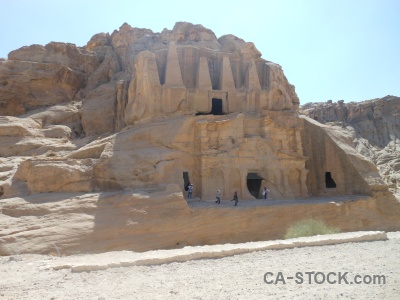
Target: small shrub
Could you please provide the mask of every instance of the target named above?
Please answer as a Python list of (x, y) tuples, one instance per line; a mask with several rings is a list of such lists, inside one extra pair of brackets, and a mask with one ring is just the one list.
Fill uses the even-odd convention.
[(340, 229), (332, 227), (328, 227), (321, 221), (311, 219), (307, 219), (298, 222), (291, 226), (287, 231), (285, 235), (285, 239), (310, 236), (338, 233)]

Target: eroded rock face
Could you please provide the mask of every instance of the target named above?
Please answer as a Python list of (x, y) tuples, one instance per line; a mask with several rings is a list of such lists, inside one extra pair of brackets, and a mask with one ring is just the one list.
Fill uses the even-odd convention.
[[(342, 138), (334, 139), (328, 128), (297, 118), (298, 100), (293, 86), (289, 84), (279, 65), (264, 60), (254, 45), (230, 34), (217, 38), (213, 32), (200, 25), (178, 22), (173, 29), (157, 33), (125, 24), (111, 34), (95, 34), (85, 47), (53, 42), (43, 46), (35, 45), (12, 51), (7, 60), (0, 63), (8, 68), (0, 76), (6, 76), (19, 65), (28, 64), (30, 72), (19, 74), (18, 80), (29, 82), (19, 94), (12, 89), (3, 89), (3, 113), (14, 115), (36, 108), (19, 119), (3, 119), (1, 153), (6, 157), (33, 155), (78, 159), (94, 159), (91, 188), (104, 189), (147, 187), (168, 183), (187, 185), (187, 180), (195, 183), (195, 196), (212, 197), (215, 189), (222, 188), (227, 199), (236, 189), (241, 197), (259, 197), (258, 191), (264, 185), (268, 185), (278, 198), (297, 197), (326, 194), (369, 193), (374, 190), (366, 178), (375, 178), (374, 168), (356, 166), (352, 173), (346, 169), (348, 151)], [(337, 180), (338, 188), (326, 190), (326, 180), (321, 179), (328, 172)], [(318, 154), (313, 149), (314, 142), (308, 131), (321, 136), (317, 139), (327, 150)], [(347, 108), (341, 102), (333, 115), (343, 119), (348, 116)], [(318, 155), (322, 161), (337, 161), (336, 167), (313, 162)], [(51, 68), (65, 70), (56, 74), (43, 72)], [(358, 157), (355, 164), (363, 165), (362, 158)], [(347, 180), (360, 182), (356, 184), (346, 184)], [(60, 105), (42, 108), (63, 101)], [(100, 135), (104, 138), (90, 143)], [(372, 186), (382, 186), (379, 181)], [(342, 151), (346, 154), (335, 154)]]
[(303, 219), (305, 215), (323, 221), (330, 226), (339, 227), (342, 231), (393, 230), (399, 227), (395, 202), (385, 201), (368, 197), (362, 197), (338, 204), (332, 203), (316, 203), (308, 205), (283, 205), (248, 207), (244, 209), (234, 209), (227, 207), (216, 209), (190, 208), (180, 192), (180, 188), (175, 185), (169, 185), (159, 191), (125, 191), (102, 193), (46, 193), (0, 200), (2, 211), (2, 226), (0, 230), (0, 255), (12, 255), (24, 253), (34, 253), (60, 255), (128, 250), (137, 252), (158, 249), (180, 248), (186, 246), (193, 246), (282, 239), (286, 230), (290, 225)]
[[(172, 30), (165, 29), (162, 33), (155, 33), (147, 29), (133, 28), (127, 24), (111, 34), (95, 34), (85, 47), (80, 47), (70, 44), (52, 42), (44, 46), (36, 45), (29, 46), (10, 52), (8, 60), (0, 62), (0, 115), (19, 115), (34, 109), (53, 105), (64, 102), (84, 100), (93, 90), (104, 84), (121, 80), (130, 82), (130, 91), (126, 96), (127, 106), (124, 113), (127, 124), (134, 124), (142, 120), (166, 115), (171, 113), (188, 111), (208, 114), (212, 109), (211, 102), (213, 97), (223, 102), (222, 109), (224, 113), (266, 110), (297, 110), (299, 102), (292, 85), (288, 83), (280, 66), (264, 60), (254, 44), (228, 34), (218, 39), (212, 31), (199, 25), (182, 22), (176, 24)], [(154, 111), (155, 106), (159, 107), (158, 111)], [(155, 105), (149, 99), (156, 101)], [(204, 81), (211, 84), (204, 85)], [(145, 51), (149, 52), (146, 57)]]
[(15, 116), (24, 114), (32, 110), (43, 107), (47, 107), (65, 102), (69, 102), (73, 100), (80, 89), (84, 86), (85, 76), (81, 71), (75, 70), (61, 64), (6, 60), (0, 63), (0, 115), (8, 115)]
[[(10, 228), (16, 225), (18, 233), (33, 226), (27, 221), (18, 227), (13, 221), (37, 209), (46, 220), (43, 229), (58, 221), (71, 231), (54, 238), (40, 233), (36, 236), (26, 235), (26, 239), (34, 238), (37, 247), (23, 239), (5, 248), (0, 244), (0, 254), (13, 252), (13, 247), (26, 246), (24, 252), (49, 251), (54, 242), (64, 244), (63, 249), (89, 249), (88, 241), (99, 251), (113, 249), (145, 250), (160, 247), (176, 247), (180, 242), (193, 245), (219, 242), (222, 235), (227, 242), (279, 237), (283, 229), (274, 229), (265, 234), (262, 227), (268, 208), (259, 213), (254, 208), (255, 219), (245, 213), (239, 213), (243, 229), (250, 222), (257, 224), (239, 236), (234, 230), (235, 213), (195, 212), (188, 207), (184, 199), (189, 182), (194, 184), (193, 197), (205, 200), (214, 199), (217, 189), (221, 190), (223, 200), (230, 200), (236, 190), (242, 203), (260, 197), (263, 187), (267, 187), (275, 200), (316, 196), (362, 195), (370, 199), (359, 207), (379, 212), (377, 219), (358, 213), (349, 203), (344, 210), (355, 210), (351, 216), (358, 216), (366, 219), (341, 226), (345, 230), (365, 228), (389, 228), (398, 210), (386, 184), (392, 182), (383, 170), (397, 170), (398, 136), (397, 109), (397, 98), (382, 100), (382, 104), (361, 106), (365, 113), (342, 104), (328, 104), (329, 108), (309, 110), (309, 117), (298, 115), (299, 101), (294, 88), (287, 80), (280, 66), (262, 58), (255, 45), (232, 35), (217, 38), (213, 32), (200, 25), (178, 22), (173, 29), (157, 33), (125, 24), (111, 34), (102, 33), (94, 35), (85, 47), (53, 42), (43, 46), (35, 45), (12, 51), (7, 60), (0, 61), (0, 209), (7, 214)], [(113, 209), (113, 214), (129, 216), (115, 226), (108, 227), (106, 209)], [(317, 121), (339, 121), (355, 126), (351, 131), (321, 123)], [(216, 235), (206, 225), (216, 218), (221, 218), (221, 229)], [(124, 232), (133, 238), (128, 243), (113, 237), (116, 231)], [(0, 242), (14, 237), (13, 231), (0, 231)], [(148, 239), (148, 231), (164, 238), (157, 242)], [(192, 235), (196, 226), (207, 229), (195, 232), (200, 238)], [(181, 230), (175, 228), (184, 224), (196, 224)], [(384, 181), (372, 161), (378, 163)], [(157, 221), (153, 220), (143, 212), (151, 212)], [(63, 193), (80, 193), (78, 198)], [(22, 205), (21, 211), (14, 205), (14, 201)], [(88, 212), (80, 214), (79, 205)], [(304, 208), (296, 220), (308, 211)], [(98, 241), (109, 237), (107, 244)], [(69, 204), (78, 199), (79, 206)], [(198, 219), (197, 223), (190, 222), (193, 216)], [(41, 193), (48, 201), (40, 201)], [(289, 216), (282, 226), (289, 225)], [(337, 215), (338, 209), (328, 210)], [(108, 197), (107, 192), (117, 195)]]
[(351, 142), (353, 147), (362, 155), (372, 162), (378, 168), (379, 172), (391, 191), (400, 195), (400, 121), (400, 97), (387, 96), (382, 98), (356, 103), (352, 102), (346, 104), (342, 101), (335, 103), (330, 102), (326, 103), (311, 103), (303, 106), (303, 112), (310, 117), (333, 128), (339, 126), (343, 128), (338, 130), (347, 131), (347, 134), (351, 136)]
[(114, 128), (116, 121), (116, 83), (111, 81), (110, 83), (104, 84), (93, 90), (88, 94), (83, 102), (80, 112), (83, 129), (86, 135), (90, 135), (114, 132)]
[[(95, 168), (94, 178), (98, 187), (102, 190), (106, 190), (117, 183), (120, 188), (158, 186), (166, 183), (170, 184), (179, 183), (183, 191), (185, 187), (184, 174), (186, 173), (189, 181), (194, 184), (194, 195), (206, 199), (213, 199), (216, 189), (222, 189), (223, 199), (229, 199), (236, 190), (242, 199), (253, 199), (260, 196), (259, 190), (266, 184), (277, 198), (308, 196), (306, 180), (305, 158), (302, 154), (301, 141), (301, 126), (296, 118), (288, 116), (284, 119), (292, 118), (290, 128), (280, 125), (285, 121), (277, 116), (262, 118), (233, 114), (228, 116), (179, 116), (154, 122), (140, 126), (127, 128), (114, 136), (106, 139), (110, 144), (105, 147)], [(256, 191), (248, 185), (253, 183), (250, 173), (257, 173), (260, 177), (258, 184), (254, 181)]]
[(66, 191), (73, 192), (88, 192), (92, 191), (91, 181), (92, 177), (92, 163), (90, 159), (82, 160), (61, 160), (48, 158), (50, 159), (34, 159), (27, 160), (21, 163), (14, 179), (25, 182), (32, 193), (57, 192), (62, 192)]

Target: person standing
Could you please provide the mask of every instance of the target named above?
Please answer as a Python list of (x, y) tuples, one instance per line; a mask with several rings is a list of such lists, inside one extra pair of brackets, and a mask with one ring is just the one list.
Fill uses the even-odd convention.
[(235, 190), (233, 198), (231, 201), (235, 201), (235, 205), (233, 206), (237, 206), (238, 200), (237, 190), (236, 192)]
[(192, 197), (193, 188), (193, 184), (190, 184), (188, 187), (188, 199), (191, 199)]
[(264, 189), (262, 193), (264, 201), (265, 200), (267, 200), (268, 196), (269, 189), (268, 191), (267, 187), (264, 187)]
[(217, 190), (216, 197), (217, 200), (215, 202), (218, 204), (220, 204), (221, 193), (220, 190)]

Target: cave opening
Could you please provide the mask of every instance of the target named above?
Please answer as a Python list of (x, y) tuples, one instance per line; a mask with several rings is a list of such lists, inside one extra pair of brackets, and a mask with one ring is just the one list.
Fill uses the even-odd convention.
[(253, 196), (257, 199), (259, 197), (259, 193), (261, 186), (261, 185), (263, 178), (261, 177), (256, 173), (248, 173), (247, 176), (247, 186), (248, 190), (252, 196)]
[(336, 184), (332, 177), (331, 172), (325, 172), (325, 180), (326, 188), (336, 188)]
[(188, 186), (190, 185), (189, 174), (188, 172), (183, 172), (184, 188), (185, 191), (188, 191)]
[(223, 115), (223, 106), (222, 99), (214, 98), (212, 98), (212, 107), (211, 114), (216, 115)]
[(195, 114), (198, 115), (211, 115), (209, 114), (216, 115), (224, 115), (223, 110), (223, 104), (222, 99), (216, 98), (212, 98), (212, 105), (211, 112), (207, 113), (199, 112)]

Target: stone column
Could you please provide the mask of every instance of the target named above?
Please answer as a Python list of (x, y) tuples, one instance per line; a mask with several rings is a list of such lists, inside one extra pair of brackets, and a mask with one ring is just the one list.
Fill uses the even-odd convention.
[(184, 87), (178, 56), (175, 43), (174, 41), (171, 41), (169, 45), (166, 65), (165, 78), (165, 85), (169, 86), (180, 87)]

